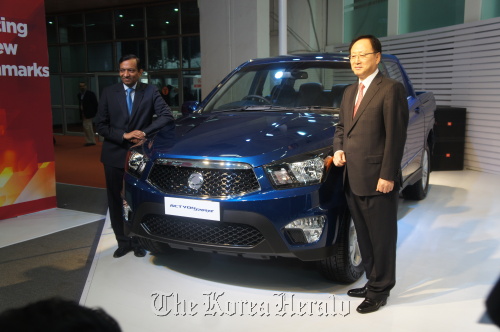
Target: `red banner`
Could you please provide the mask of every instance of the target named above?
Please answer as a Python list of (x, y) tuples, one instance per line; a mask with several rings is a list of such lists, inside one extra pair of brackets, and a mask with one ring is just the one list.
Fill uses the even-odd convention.
[(54, 151), (53, 143), (47, 42), (45, 20), (44, 0), (6, 0), (0, 2), (0, 219), (3, 219), (56, 207)]

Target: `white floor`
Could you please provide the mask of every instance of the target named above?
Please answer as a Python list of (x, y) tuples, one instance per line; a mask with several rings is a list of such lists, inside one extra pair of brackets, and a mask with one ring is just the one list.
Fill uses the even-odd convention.
[(103, 219), (104, 216), (96, 214), (77, 211), (59, 208), (54, 208), (30, 214), (24, 215), (14, 218), (0, 220), (0, 248), (58, 232), (63, 230), (72, 228)]
[[(500, 275), (500, 195), (497, 188), (500, 183), (500, 176), (470, 171), (432, 172), (430, 193), (425, 200), (418, 202), (401, 201), (399, 212), (399, 229), (397, 283), (386, 306), (374, 314), (360, 315), (354, 310), (362, 300), (347, 297), (345, 292), (353, 286), (363, 286), (365, 279), (360, 280), (354, 285), (335, 285), (326, 281), (310, 266), (291, 259), (283, 259), (264, 261), (185, 251), (176, 251), (160, 258), (149, 255), (144, 258), (137, 258), (131, 253), (119, 259), (111, 258), (116, 245), (108, 220), (103, 232), (81, 301), (83, 305), (102, 308), (117, 319), (124, 331), (196, 331), (209, 329), (215, 331), (359, 331), (363, 329), (373, 331), (499, 331), (494, 325), (481, 322), (485, 311), (484, 300)], [(6, 234), (1, 221), (0, 234)]]

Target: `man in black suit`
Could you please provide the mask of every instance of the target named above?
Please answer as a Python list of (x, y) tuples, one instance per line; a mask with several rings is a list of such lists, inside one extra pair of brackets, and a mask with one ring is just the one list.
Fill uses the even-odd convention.
[[(125, 161), (128, 149), (135, 144), (140, 142), (174, 120), (170, 109), (154, 85), (144, 84), (139, 81), (143, 71), (140, 60), (136, 55), (126, 55), (120, 59), (119, 74), (122, 82), (115, 84), (104, 89), (100, 98), (98, 115), (96, 120), (98, 133), (104, 137), (101, 157), (101, 161), (104, 165), (110, 220), (118, 243), (118, 247), (113, 256), (117, 258), (122, 256), (133, 250), (136, 257), (145, 257), (145, 251), (138, 243), (136, 238), (130, 238), (124, 234), (122, 191)], [(152, 120), (155, 114), (157, 119)]]
[(395, 284), (398, 196), (401, 183), (401, 162), (405, 145), (409, 114), (405, 87), (399, 82), (383, 76), (378, 70), (382, 49), (380, 41), (374, 36), (369, 35), (356, 38), (349, 47), (351, 68), (359, 80), (346, 89), (340, 108), (340, 120), (335, 132), (333, 162), (337, 167), (345, 166), (344, 175), (344, 183), (347, 201), (356, 228), (363, 264), (368, 281), (364, 287), (350, 290), (347, 295), (366, 299), (356, 308), (359, 313), (367, 313), (375, 311), (385, 304), (392, 288)]
[(82, 123), (84, 133), (86, 141), (85, 146), (91, 146), (96, 144), (95, 135), (93, 129), (93, 125), (92, 121), (96, 114), (98, 109), (98, 102), (95, 93), (87, 89), (87, 86), (85, 82), (80, 82), (79, 87), (80, 91), (77, 96), (79, 101), (79, 108), (81, 113)]

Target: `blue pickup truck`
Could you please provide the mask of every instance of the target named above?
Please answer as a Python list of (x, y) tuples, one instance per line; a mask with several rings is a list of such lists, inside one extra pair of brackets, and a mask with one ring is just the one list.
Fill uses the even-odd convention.
[[(191, 103), (184, 115), (175, 121), (175, 129), (168, 127), (129, 151), (126, 167), (124, 198), (125, 227), (129, 234), (138, 236), (145, 248), (155, 255), (176, 249), (185, 249), (260, 258), (287, 257), (316, 262), (325, 277), (335, 282), (350, 283), (358, 279), (363, 273), (355, 229), (344, 198), (341, 168), (325, 166), (324, 159), (332, 153), (332, 140), (339, 117), (338, 112), (345, 88), (357, 80), (352, 72), (347, 54), (303, 54), (251, 60), (234, 69), (201, 103)], [(433, 143), (435, 100), (432, 92), (416, 92), (396, 56), (383, 55), (379, 68), (383, 74), (403, 83), (407, 91), (409, 110), (409, 127), (402, 165), (404, 185), (400, 194), (406, 199), (422, 199), (427, 195), (430, 167), (430, 156)]]

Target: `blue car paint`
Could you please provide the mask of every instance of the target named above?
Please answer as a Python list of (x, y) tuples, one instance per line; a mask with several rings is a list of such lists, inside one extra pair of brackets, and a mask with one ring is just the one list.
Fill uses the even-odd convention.
[[(263, 111), (241, 110), (205, 113), (204, 109), (230, 79), (248, 66), (285, 63), (292, 61), (307, 62), (338, 62), (348, 65), (349, 61), (345, 54), (307, 54), (252, 60), (244, 63), (223, 79), (199, 105), (197, 110), (176, 121), (175, 130), (165, 129), (136, 149), (143, 153), (149, 161), (140, 179), (129, 173), (125, 174), (125, 198), (132, 210), (126, 226), (131, 234), (166, 243), (174, 247), (240, 254), (250, 253), (257, 256), (274, 256), (297, 257), (303, 260), (321, 260), (333, 254), (338, 237), (339, 223), (338, 218), (346, 207), (342, 184), (342, 168), (331, 167), (324, 175), (322, 183), (287, 189), (274, 188), (262, 166), (315, 151), (331, 152), (332, 140), (338, 118), (335, 112), (318, 109), (271, 109)], [(265, 233), (266, 245), (247, 248), (180, 241), (175, 239), (167, 239), (148, 234), (140, 227), (141, 218), (150, 213), (164, 214), (164, 197), (181, 197), (197, 200), (202, 198), (164, 194), (146, 181), (153, 162), (158, 158), (189, 160), (205, 160), (247, 163), (252, 166), (260, 186), (260, 190), (240, 196), (209, 199), (221, 203), (221, 222), (248, 223)], [(284, 234), (283, 227), (295, 219), (313, 215), (326, 215), (327, 220), (323, 234), (317, 242), (308, 244), (293, 244)], [(416, 95), (406, 73), (401, 70), (411, 105), (421, 106), (420, 100)], [(415, 154), (406, 156), (405, 167), (418, 158), (423, 142), (419, 141), (406, 150)], [(396, 57), (383, 55), (384, 60), (399, 63)], [(433, 117), (425, 123), (428, 132), (433, 123)], [(419, 110), (417, 115), (425, 114), (425, 110)], [(425, 130), (422, 123), (417, 130)], [(418, 118), (423, 123), (423, 117)]]

